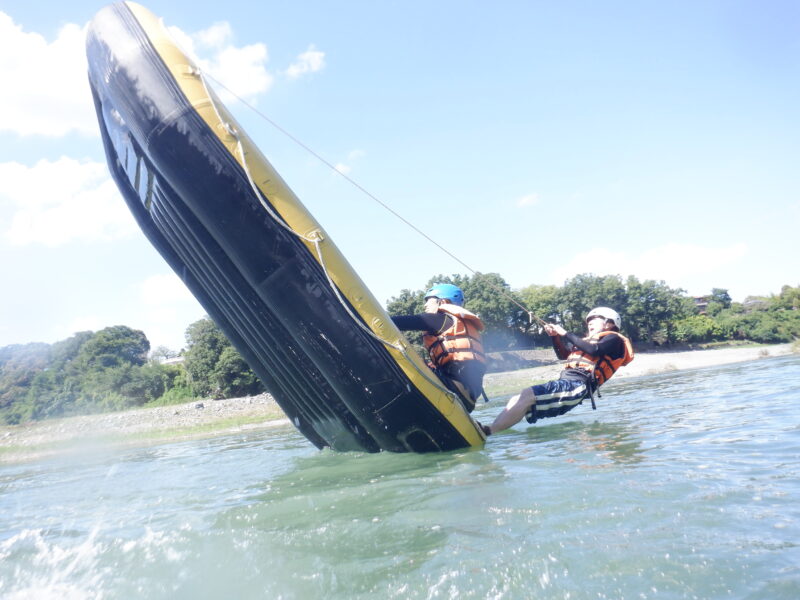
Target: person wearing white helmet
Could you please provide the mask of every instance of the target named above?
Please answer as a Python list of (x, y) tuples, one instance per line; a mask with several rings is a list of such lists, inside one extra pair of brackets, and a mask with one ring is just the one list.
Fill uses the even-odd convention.
[(629, 340), (619, 332), (621, 325), (621, 318), (617, 311), (607, 307), (597, 307), (586, 315), (588, 334), (582, 338), (565, 330), (558, 324), (547, 324), (544, 329), (550, 337), (558, 359), (566, 359), (565, 367), (558, 379), (524, 389), (521, 393), (511, 398), (504, 409), (490, 426), (481, 426), (487, 435), (504, 430), (519, 422), (524, 416), (529, 423), (535, 423), (538, 419), (555, 417), (564, 414), (589, 397), (595, 409), (594, 392), (614, 374), (618, 368), (631, 362), (634, 356), (633, 348)]
[(480, 318), (463, 307), (464, 297), (462, 290), (456, 285), (441, 283), (433, 286), (425, 294), (425, 313), (414, 315), (395, 316), (391, 319), (401, 331), (419, 330), (423, 332), (423, 344), (428, 351), (432, 368), (449, 389), (457, 393), (467, 411), (472, 413), (478, 397), (483, 393), (483, 381), (486, 360), (482, 343), (482, 333), (484, 326)]

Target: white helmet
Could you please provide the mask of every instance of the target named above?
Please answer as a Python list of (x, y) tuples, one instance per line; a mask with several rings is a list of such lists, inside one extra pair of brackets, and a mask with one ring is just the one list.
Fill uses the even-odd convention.
[(600, 316), (608, 320), (613, 321), (615, 325), (618, 329), (621, 328), (621, 316), (614, 310), (607, 307), (596, 307), (587, 314), (586, 319), (587, 322), (594, 317)]

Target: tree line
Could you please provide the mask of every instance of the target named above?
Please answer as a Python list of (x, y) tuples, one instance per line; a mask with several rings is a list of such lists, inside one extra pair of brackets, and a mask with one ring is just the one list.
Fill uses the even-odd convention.
[(593, 307), (606, 306), (616, 309), (623, 317), (622, 331), (635, 343), (653, 345), (695, 344), (722, 341), (744, 340), (766, 343), (788, 342), (800, 338), (800, 287), (784, 286), (779, 295), (767, 297), (749, 297), (743, 303), (733, 302), (727, 290), (714, 287), (707, 296), (696, 298), (688, 296), (683, 289), (669, 287), (664, 281), (640, 280), (634, 277), (579, 275), (566, 281), (563, 286), (533, 285), (514, 291), (497, 273), (471, 275), (432, 276), (424, 288), (414, 291), (406, 289), (390, 300), (387, 309), (393, 315), (417, 313), (423, 311), (425, 291), (436, 283), (451, 283), (462, 288), (466, 298), (465, 307), (479, 315), (487, 326), (485, 344), (490, 351), (549, 346), (548, 338), (536, 320), (529, 317), (529, 312), (547, 322), (558, 323), (568, 330), (577, 333), (585, 332), (584, 317)]
[(162, 359), (178, 355), (163, 347), (150, 352), (150, 343), (143, 332), (124, 326), (112, 326), (96, 332), (80, 332), (65, 340), (52, 344), (35, 343), (0, 347), (0, 420), (7, 424), (16, 424), (32, 420), (122, 410), (139, 406), (155, 406), (189, 401), (195, 398), (227, 398), (255, 394), (264, 391), (263, 385), (215, 324), (206, 318), (189, 325), (186, 334), (187, 346), (183, 354), (183, 361), (177, 364), (164, 363)]
[[(432, 277), (422, 290), (403, 290), (388, 302), (387, 311), (392, 315), (420, 313), (423, 309), (425, 291), (435, 283), (454, 283), (465, 292), (467, 309), (480, 315), (487, 327), (484, 344), (489, 352), (550, 346), (548, 338), (528, 312), (545, 321), (557, 323), (576, 333), (584, 332), (583, 317), (595, 306), (610, 306), (623, 316), (623, 332), (639, 345), (672, 345), (744, 340), (767, 343), (787, 342), (800, 339), (800, 287), (784, 286), (779, 294), (768, 297), (750, 297), (741, 303), (733, 302), (726, 289), (715, 288), (702, 298), (688, 297), (683, 289), (671, 288), (662, 281), (640, 281), (634, 277), (579, 275), (559, 286), (533, 285), (514, 291), (498, 273)], [(7, 424), (57, 417), (184, 402), (197, 398), (228, 398), (264, 392), (263, 385), (215, 324), (208, 317), (191, 324), (186, 331), (186, 348), (179, 353), (162, 347), (152, 350), (144, 333), (125, 326), (112, 326), (96, 332), (81, 332), (54, 344), (35, 343), (0, 347), (0, 420)], [(180, 354), (183, 360), (175, 365), (163, 360)], [(413, 341), (420, 342), (420, 336), (409, 335)]]

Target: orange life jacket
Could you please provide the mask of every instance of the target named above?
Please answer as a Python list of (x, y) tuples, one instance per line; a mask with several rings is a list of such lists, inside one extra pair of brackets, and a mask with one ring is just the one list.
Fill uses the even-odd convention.
[(632, 345), (629, 339), (617, 332), (611, 331), (599, 332), (596, 336), (589, 338), (583, 338), (587, 341), (594, 341), (611, 334), (617, 335), (624, 341), (624, 355), (616, 359), (611, 359), (606, 356), (594, 356), (584, 352), (577, 348), (574, 349), (567, 358), (567, 362), (564, 368), (580, 369), (592, 373), (598, 386), (606, 382), (616, 371), (621, 366), (629, 364), (634, 359), (634, 353)]
[(476, 360), (482, 363), (486, 362), (480, 333), (485, 327), (479, 317), (460, 306), (452, 304), (441, 304), (438, 309), (452, 317), (453, 323), (450, 328), (437, 335), (423, 334), (423, 344), (428, 351), (431, 359), (435, 366), (440, 367), (452, 361), (463, 361)]

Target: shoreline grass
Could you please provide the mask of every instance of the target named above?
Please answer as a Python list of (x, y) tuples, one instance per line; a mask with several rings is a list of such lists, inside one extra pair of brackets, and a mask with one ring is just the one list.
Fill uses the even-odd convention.
[(58, 439), (48, 442), (25, 444), (0, 444), (0, 463), (9, 462), (22, 462), (59, 455), (79, 454), (99, 449), (113, 450), (139, 446), (147, 446), (186, 440), (208, 438), (244, 430), (251, 431), (290, 424), (283, 413), (277, 406), (265, 414), (227, 417), (202, 423), (137, 431), (121, 431), (106, 433), (90, 433), (83, 436)]

